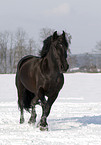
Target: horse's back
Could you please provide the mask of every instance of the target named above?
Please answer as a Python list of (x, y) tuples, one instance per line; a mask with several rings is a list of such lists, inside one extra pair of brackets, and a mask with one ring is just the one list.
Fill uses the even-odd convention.
[(28, 60), (33, 58), (35, 56), (31, 55), (28, 55), (24, 57), (20, 59), (20, 60), (17, 65), (16, 80), (16, 87), (17, 85), (17, 81), (19, 73), (19, 71), (22, 65)]
[(24, 57), (18, 62), (17, 69), (18, 71), (24, 63), (29, 60), (33, 58), (35, 56), (31, 55), (28, 55)]
[[(26, 88), (28, 90), (33, 92), (33, 93), (35, 92), (31, 90), (33, 90), (34, 87), (33, 86), (34, 84), (35, 86), (36, 79), (36, 75), (35, 75), (37, 72), (38, 64), (40, 67), (40, 57), (35, 56), (31, 55), (30, 55), (23, 57), (19, 62), (17, 67), (16, 80), (16, 85), (18, 89), (18, 85), (20, 86), (24, 86), (24, 88)], [(30, 85), (31, 87), (32, 89), (30, 89)], [(31, 84), (33, 83), (33, 85)]]

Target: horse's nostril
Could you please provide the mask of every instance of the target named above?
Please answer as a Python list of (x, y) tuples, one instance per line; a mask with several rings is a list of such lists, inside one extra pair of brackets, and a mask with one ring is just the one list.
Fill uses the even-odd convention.
[(62, 64), (61, 67), (62, 70), (64, 68)]

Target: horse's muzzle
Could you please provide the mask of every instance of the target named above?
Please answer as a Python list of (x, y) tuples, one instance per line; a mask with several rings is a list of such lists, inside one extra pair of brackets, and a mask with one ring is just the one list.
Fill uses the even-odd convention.
[(61, 65), (61, 70), (64, 74), (69, 68), (69, 64), (67, 62), (65, 65)]

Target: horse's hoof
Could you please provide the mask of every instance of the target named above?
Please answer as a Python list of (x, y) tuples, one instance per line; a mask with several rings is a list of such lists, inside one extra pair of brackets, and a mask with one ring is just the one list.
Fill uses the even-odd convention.
[(37, 119), (31, 119), (27, 122), (30, 124), (35, 124), (36, 120)]
[(48, 131), (48, 126), (42, 127), (44, 126), (40, 126), (40, 130), (43, 131)]
[(28, 123), (31, 124), (35, 124), (36, 121), (29, 120)]
[(24, 118), (20, 119), (20, 124), (23, 124), (24, 122)]

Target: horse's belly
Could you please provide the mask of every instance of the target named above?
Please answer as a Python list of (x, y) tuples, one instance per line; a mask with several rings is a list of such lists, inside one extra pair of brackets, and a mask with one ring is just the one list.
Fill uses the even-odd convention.
[(27, 80), (21, 80), (22, 83), (26, 89), (33, 93), (35, 93), (36, 87), (35, 83), (31, 82), (33, 81), (27, 81), (29, 80), (25, 81)]

